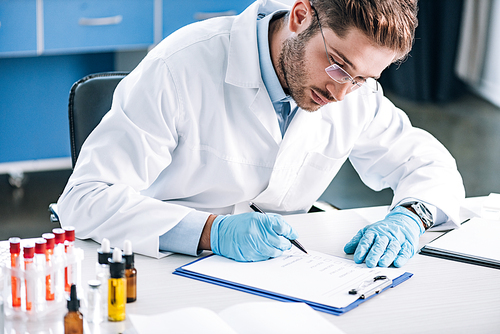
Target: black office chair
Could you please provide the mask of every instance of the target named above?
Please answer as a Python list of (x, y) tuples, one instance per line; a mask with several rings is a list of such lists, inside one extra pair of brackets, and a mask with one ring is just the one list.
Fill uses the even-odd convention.
[[(89, 75), (79, 80), (73, 84), (70, 91), (68, 109), (68, 114), (70, 133), (70, 138), (72, 166), (74, 168), (83, 143), (94, 128), (98, 125), (102, 118), (110, 109), (114, 90), (118, 84), (129, 72), (104, 72)], [(56, 203), (49, 204), (50, 220), (55, 223), (59, 222)]]
[(112, 101), (113, 92), (118, 84), (128, 73), (126, 72), (105, 72), (90, 75), (85, 77), (74, 83), (70, 91), (68, 110), (68, 115), (69, 119), (72, 166), (74, 168), (83, 143), (94, 128), (98, 125), (102, 118), (110, 109)]

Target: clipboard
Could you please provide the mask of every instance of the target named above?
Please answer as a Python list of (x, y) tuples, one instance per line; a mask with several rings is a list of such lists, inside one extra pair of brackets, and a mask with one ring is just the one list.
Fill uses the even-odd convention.
[[(339, 286), (331, 290), (340, 291), (332, 294), (332, 298), (323, 297), (308, 292), (308, 285), (318, 285), (309, 283), (308, 274), (304, 274), (294, 282), (297, 286), (285, 287), (280, 286), (279, 280), (290, 280), (290, 273), (294, 270), (280, 270), (279, 266), (285, 263), (296, 263), (296, 258), (305, 259), (307, 255), (299, 254), (295, 251), (287, 251), (280, 257), (260, 262), (238, 262), (215, 255), (210, 255), (196, 260), (176, 269), (173, 274), (268, 298), (284, 302), (302, 302), (307, 304), (315, 310), (335, 315), (341, 315), (355, 308), (361, 304), (388, 289), (396, 286), (411, 278), (413, 274), (394, 268), (367, 268), (365, 264), (358, 265), (347, 259), (310, 251), (310, 256), (319, 256), (321, 261), (330, 261), (325, 267), (333, 271), (341, 269), (346, 272), (355, 271), (356, 281), (339, 280)], [(312, 263), (313, 268), (310, 275), (316, 275), (317, 263)], [(256, 283), (244, 275), (253, 272)], [(270, 267), (277, 268), (276, 274), (268, 275)], [(222, 270), (210, 267), (212, 265), (216, 267), (221, 266)], [(299, 266), (297, 270), (303, 271), (304, 267)], [(332, 266), (333, 262), (338, 263), (338, 266)], [(357, 290), (355, 295), (352, 290)], [(317, 275), (323, 275), (324, 271)]]

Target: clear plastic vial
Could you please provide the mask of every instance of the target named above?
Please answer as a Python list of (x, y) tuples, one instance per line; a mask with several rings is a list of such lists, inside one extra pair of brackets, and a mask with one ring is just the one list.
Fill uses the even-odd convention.
[(101, 286), (101, 282), (98, 280), (89, 280), (88, 283), (87, 304), (87, 308), (86, 317), (87, 321), (91, 323), (97, 324), (103, 321), (103, 314), (101, 310), (102, 300), (102, 296), (100, 290)]
[(100, 290), (102, 298), (101, 299), (101, 314), (106, 315), (108, 314), (107, 307), (108, 309), (108, 303), (107, 299), (108, 295), (108, 281), (110, 277), (109, 260), (112, 256), (112, 254), (109, 240), (103, 237), (101, 244), (101, 248), (97, 250), (96, 276), (96, 279), (100, 281), (101, 285)]

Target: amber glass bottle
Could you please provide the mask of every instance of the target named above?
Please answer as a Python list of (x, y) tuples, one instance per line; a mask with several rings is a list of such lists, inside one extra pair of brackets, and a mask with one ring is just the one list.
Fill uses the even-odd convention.
[(64, 334), (83, 334), (83, 317), (79, 309), (80, 303), (77, 297), (76, 289), (76, 285), (72, 284), (70, 292), (70, 297), (67, 303), (68, 312), (64, 318)]
[(125, 240), (124, 247), (124, 257), (126, 265), (125, 270), (125, 275), (127, 283), (127, 303), (135, 302), (137, 298), (137, 271), (134, 265), (134, 254), (132, 251), (132, 246), (130, 240)]

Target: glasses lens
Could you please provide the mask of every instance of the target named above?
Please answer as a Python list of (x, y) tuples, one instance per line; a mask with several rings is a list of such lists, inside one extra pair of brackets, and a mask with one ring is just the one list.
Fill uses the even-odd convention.
[(352, 85), (350, 88), (351, 91), (354, 91), (360, 88), (364, 88), (361, 91), (368, 94), (374, 93), (378, 91), (378, 81), (372, 78), (368, 78), (365, 80), (356, 80), (352, 79), (350, 75), (346, 72), (339, 66), (337, 64), (333, 64), (325, 69), (326, 73), (334, 80), (340, 84), (351, 83)]
[(351, 79), (350, 75), (341, 68), (341, 67), (336, 64), (332, 64), (332, 65), (326, 68), (325, 70), (328, 75), (334, 80), (339, 83), (343, 84), (347, 82), (351, 81)]

